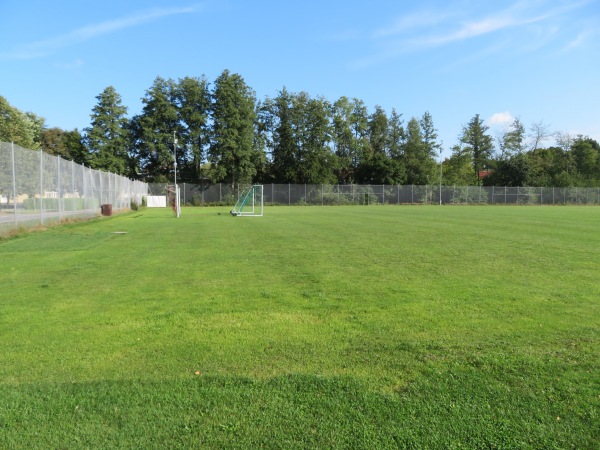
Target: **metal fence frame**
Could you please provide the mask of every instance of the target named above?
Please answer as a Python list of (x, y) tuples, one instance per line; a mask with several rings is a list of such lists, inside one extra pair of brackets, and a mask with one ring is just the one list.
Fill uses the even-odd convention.
[[(550, 187), (514, 187), (480, 186), (400, 185), (321, 185), (299, 184), (264, 184), (264, 205), (365, 205), (388, 204), (398, 205), (409, 204), (497, 205), (600, 205), (600, 188), (596, 187), (591, 188), (579, 187), (566, 188)], [(181, 198), (182, 204), (190, 206), (221, 205), (234, 205), (243, 186), (232, 187), (227, 184), (202, 185), (183, 183), (179, 185), (182, 191)], [(166, 185), (150, 184), (150, 191), (154, 195), (162, 195)]]
[(132, 200), (140, 204), (148, 192), (148, 184), (138, 181), (134, 181), (112, 173), (91, 169), (60, 157), (47, 154), (40, 150), (28, 150), (12, 143), (0, 142), (0, 234), (13, 229), (48, 225), (68, 220), (89, 218), (98, 216), (101, 210), (101, 205), (111, 205), (111, 211), (129, 210)]

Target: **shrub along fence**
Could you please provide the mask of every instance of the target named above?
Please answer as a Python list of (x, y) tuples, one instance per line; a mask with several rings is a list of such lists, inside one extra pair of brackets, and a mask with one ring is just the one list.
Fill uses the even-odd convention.
[(69, 219), (96, 217), (101, 211), (101, 205), (111, 205), (107, 210), (114, 211), (129, 209), (132, 202), (140, 204), (148, 192), (148, 184), (131, 180), (116, 174), (94, 170), (56, 156), (23, 148), (13, 144), (0, 142), (0, 234), (15, 228), (52, 224)]
[[(482, 204), (499, 205), (565, 205), (570, 204), (589, 205), (600, 205), (600, 188), (588, 188), (576, 187), (568, 188), (544, 187), (455, 186), (415, 185), (321, 185), (299, 184), (264, 184), (264, 204), (269, 205), (351, 205), (356, 204), (365, 205), (388, 204), (467, 204), (478, 205)], [(234, 205), (244, 185), (232, 187), (227, 184), (202, 185), (181, 183), (181, 202), (187, 206), (226, 205)], [(150, 192), (154, 195), (166, 195), (166, 185), (150, 184)]]

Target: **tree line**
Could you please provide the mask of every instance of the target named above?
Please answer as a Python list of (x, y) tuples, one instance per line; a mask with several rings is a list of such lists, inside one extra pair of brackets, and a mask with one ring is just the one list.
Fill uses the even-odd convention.
[[(351, 184), (437, 184), (442, 174), (444, 184), (522, 186), (600, 186), (600, 144), (591, 138), (551, 132), (542, 121), (527, 127), (517, 118), (494, 138), (478, 113), (463, 127), (449, 157), (440, 162), (442, 146), (430, 112), (407, 120), (394, 109), (388, 114), (378, 105), (371, 112), (361, 99), (342, 97), (332, 102), (322, 97), (314, 97), (305, 92), (293, 93), (284, 88), (274, 97), (260, 100), (240, 75), (224, 70), (212, 84), (204, 77), (187, 77), (176, 80), (157, 77), (142, 99), (142, 111), (130, 118), (118, 92), (111, 85), (100, 93), (90, 115), (90, 126), (81, 131), (46, 127), (44, 119), (32, 113), (22, 113), (0, 96), (0, 141), (14, 142), (24, 147), (43, 150), (91, 167), (150, 182), (168, 182), (173, 180), (175, 166), (178, 181), (197, 184), (224, 183), (232, 184), (253, 182), (268, 183)], [(546, 148), (541, 145), (552, 136), (557, 144)]]

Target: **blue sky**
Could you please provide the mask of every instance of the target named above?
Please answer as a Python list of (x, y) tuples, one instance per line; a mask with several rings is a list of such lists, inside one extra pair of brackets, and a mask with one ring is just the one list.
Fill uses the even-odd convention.
[(106, 86), (115, 86), (131, 116), (141, 112), (141, 99), (156, 77), (175, 78), (204, 75), (212, 82), (225, 69), (241, 74), (260, 99), (275, 96), (284, 86), (293, 93), (302, 91), (334, 101), (343, 95), (363, 99), (371, 113), (378, 104), (389, 114), (394, 107), (407, 121), (429, 110), (448, 156), (463, 127), (476, 113), (488, 123), (493, 137), (517, 115), (527, 127), (541, 121), (551, 130), (586, 135), (600, 141), (600, 0), (521, 0), (495, 1), (448, 0), (400, 1), (306, 0), (295, 2), (274, 1), (116, 0), (93, 1), (81, 0), (22, 0), (17, 2), (0, 0), (0, 92), (14, 107), (46, 117), (47, 126), (81, 130), (88, 126), (96, 97)]

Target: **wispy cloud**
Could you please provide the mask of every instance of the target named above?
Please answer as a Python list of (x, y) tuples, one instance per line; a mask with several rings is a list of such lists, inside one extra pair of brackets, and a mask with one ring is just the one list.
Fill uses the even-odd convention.
[(84, 60), (80, 59), (73, 60), (75, 61), (65, 63), (65, 62), (60, 63), (55, 63), (54, 66), (60, 69), (69, 70), (74, 70), (84, 66)]
[[(375, 50), (372, 54), (353, 64), (354, 68), (363, 68), (395, 58), (410, 52), (423, 51), (457, 43), (470, 41), (494, 33), (527, 27), (536, 26), (545, 30), (550, 29), (550, 34), (543, 32), (544, 36), (553, 35), (557, 28), (551, 23), (546, 23), (551, 19), (559, 17), (568, 12), (583, 7), (591, 2), (587, 0), (550, 7), (547, 1), (534, 1), (524, 0), (515, 3), (502, 10), (492, 12), (479, 17), (470, 17), (469, 11), (452, 12), (423, 10), (410, 13), (397, 18), (390, 23), (375, 30), (371, 35), (371, 40)], [(582, 34), (578, 39), (571, 42), (568, 48), (574, 48), (590, 37)]]
[(458, 23), (458, 28), (451, 24), (445, 23), (446, 27), (450, 29), (446, 33), (418, 35), (415, 37), (408, 39), (409, 47), (419, 48), (443, 46), (455, 42), (467, 40), (506, 29), (528, 25), (545, 20), (550, 14), (533, 15), (528, 17), (524, 17), (519, 14), (519, 7), (513, 7), (504, 11), (498, 12), (478, 20), (464, 20)]
[(578, 33), (576, 37), (569, 42), (564, 46), (559, 53), (566, 53), (570, 51), (575, 50), (584, 46), (587, 42), (591, 40), (593, 36), (597, 33), (595, 29), (585, 30)]
[(67, 47), (95, 38), (125, 29), (158, 20), (169, 16), (194, 13), (199, 11), (201, 7), (197, 4), (192, 6), (172, 8), (155, 8), (138, 12), (131, 15), (115, 19), (94, 24), (87, 25), (65, 34), (43, 40), (25, 44), (18, 47), (12, 52), (0, 54), (5, 59), (34, 59), (50, 55), (63, 48)]
[(435, 26), (448, 20), (453, 16), (453, 14), (440, 11), (422, 10), (398, 17), (389, 25), (380, 28), (374, 31), (371, 36), (372, 38), (377, 39), (391, 37), (401, 35), (412, 30), (427, 27)]

